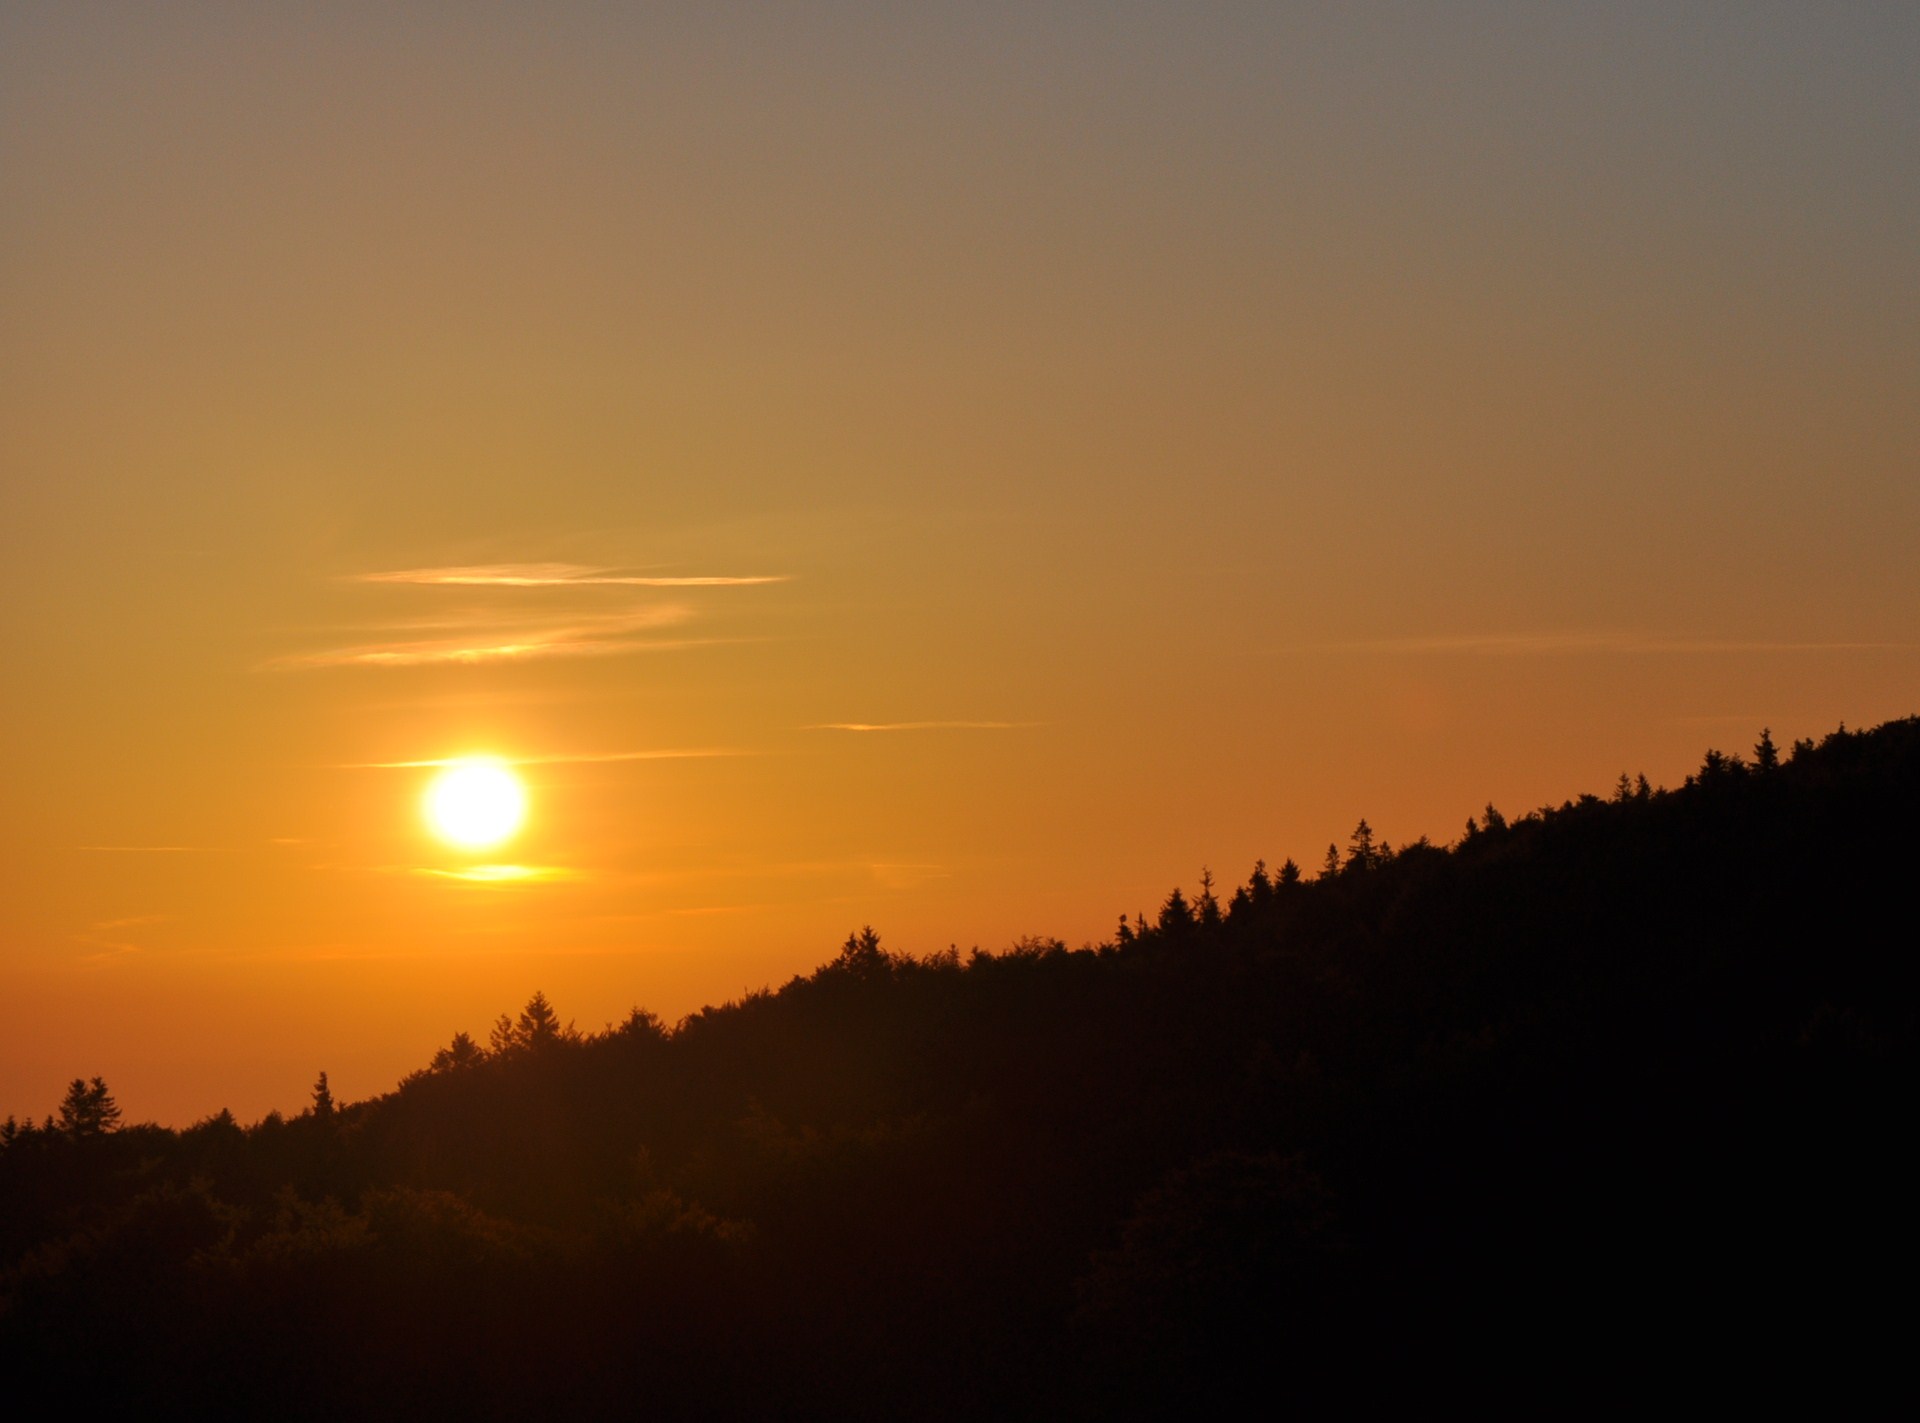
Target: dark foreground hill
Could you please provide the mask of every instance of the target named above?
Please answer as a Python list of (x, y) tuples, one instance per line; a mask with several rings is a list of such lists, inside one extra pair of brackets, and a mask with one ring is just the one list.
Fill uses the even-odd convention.
[(666, 1027), (644, 1012), (601, 1034), (573, 1034), (538, 996), (483, 1049), (461, 1037), (386, 1097), (243, 1128), (224, 1114), (185, 1131), (115, 1126), (105, 1085), (76, 1084), (57, 1126), (8, 1130), (0, 1158), (0, 1352), (11, 1384), (281, 1417), (574, 1415), (924, 1417), (1204, 1415), (1251, 1388), (1261, 1407), (1348, 1408), (1386, 1392), (1561, 1407), (1622, 1390), (1721, 1402), (1806, 1388), (1832, 1406), (1894, 1368), (1911, 1274), (1914, 871), (1920, 846), (1920, 720), (1740, 759), (1714, 754), (1679, 791), (1630, 785), (1506, 823), (1490, 809), (1454, 847), (1376, 845), (1365, 827), (1313, 877), (1259, 869), (1222, 904), (1208, 885), (1081, 951), (1033, 940), (1002, 954), (894, 956), (865, 932), (813, 975)]

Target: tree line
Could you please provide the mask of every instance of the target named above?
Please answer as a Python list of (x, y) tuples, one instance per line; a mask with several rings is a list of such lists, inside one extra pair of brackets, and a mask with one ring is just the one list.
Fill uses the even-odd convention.
[(41, 1126), (8, 1125), (0, 1152), (0, 1338), (13, 1378), (41, 1372), (142, 1398), (159, 1378), (235, 1407), (324, 1416), (549, 1410), (677, 1416), (1160, 1417), (1245, 1396), (1305, 1406), (1353, 1404), (1405, 1377), (1517, 1389), (1525, 1377), (1730, 1380), (1753, 1351), (1867, 1378), (1893, 1325), (1866, 1288), (1905, 1249), (1906, 1175), (1897, 1146), (1914, 1039), (1912, 975), (1896, 935), (1919, 838), (1920, 720), (1737, 755), (1710, 751), (1682, 787), (1658, 790), (1641, 778), (1510, 818), (1488, 805), (1453, 843), (1389, 845), (1363, 820), (1311, 875), (1289, 858), (1225, 890), (1207, 873), (1080, 949), (1042, 936), (994, 952), (901, 954), (865, 927), (814, 972), (669, 1024), (642, 1009), (599, 1031), (579, 1031), (539, 992), (479, 1042), (463, 1031), (388, 1094), (338, 1104), (321, 1075), (307, 1109), (243, 1126), (225, 1112), (180, 1131), (122, 1122), (101, 1079), (79, 1080)]

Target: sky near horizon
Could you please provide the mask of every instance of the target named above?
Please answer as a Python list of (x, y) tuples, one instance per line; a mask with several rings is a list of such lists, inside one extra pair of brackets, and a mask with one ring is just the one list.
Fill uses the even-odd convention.
[[(1310, 867), (1364, 815), (1387, 840), (1450, 839), (1489, 797), (1510, 814), (1609, 786), (1622, 770), (1677, 784), (1702, 755), (1920, 711), (1920, 9), (1907, 5), (605, 5), (6, 7), (0, 10), (0, 1115), (51, 1112), (69, 1078), (103, 1074), (133, 1120), (299, 1110), (319, 1069), (342, 1098), (368, 1097), (540, 988), (584, 1028), (646, 1006), (671, 1018), (812, 969), (863, 923), (901, 950), (1097, 938), (1209, 867), (1225, 883), (1290, 855)], [(514, 763), (531, 796), (525, 831), (495, 853), (458, 854), (426, 833), (417, 806), (436, 762), (482, 751)]]

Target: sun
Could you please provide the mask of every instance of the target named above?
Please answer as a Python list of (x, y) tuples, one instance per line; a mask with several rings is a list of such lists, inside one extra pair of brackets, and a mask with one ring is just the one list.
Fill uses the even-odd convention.
[(432, 831), (446, 843), (462, 849), (485, 849), (511, 838), (521, 826), (528, 802), (523, 784), (501, 761), (484, 758), (471, 758), (447, 764), (429, 785), (422, 804), (425, 818)]

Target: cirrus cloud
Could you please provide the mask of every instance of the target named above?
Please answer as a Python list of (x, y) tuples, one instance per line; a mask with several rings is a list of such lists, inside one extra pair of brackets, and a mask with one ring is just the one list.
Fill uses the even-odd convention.
[(692, 618), (692, 610), (682, 605), (667, 604), (625, 610), (617, 613), (579, 616), (564, 622), (491, 624), (450, 636), (379, 641), (280, 656), (261, 665), (265, 668), (283, 670), (335, 667), (404, 667), (496, 663), (552, 658), (603, 657), (708, 645), (716, 639), (667, 639), (635, 637), (630, 634), (679, 625)]
[(1300, 646), (1281, 650), (1296, 652), (1337, 652), (1504, 657), (1582, 654), (1656, 655), (1661, 654), (1772, 654), (1920, 650), (1920, 643), (1885, 641), (1728, 639), (1660, 635), (1610, 630), (1570, 630), (1533, 633), (1498, 633), (1374, 639)]
[(355, 582), (443, 586), (527, 588), (601, 586), (684, 588), (754, 586), (788, 581), (791, 575), (647, 575), (623, 573), (619, 569), (564, 563), (510, 563), (502, 564), (429, 567), (354, 575)]
[(801, 728), (805, 730), (849, 732), (853, 733), (900, 732), (939, 730), (1001, 730), (1027, 728), (1039, 725), (1033, 722), (960, 720), (929, 720), (882, 723), (847, 722), (816, 724)]

